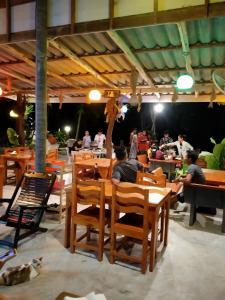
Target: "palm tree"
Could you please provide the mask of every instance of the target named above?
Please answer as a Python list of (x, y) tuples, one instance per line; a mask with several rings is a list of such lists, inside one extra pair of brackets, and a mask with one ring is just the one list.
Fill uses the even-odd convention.
[(47, 0), (36, 0), (36, 98), (35, 119), (36, 141), (36, 153), (35, 166), (36, 172), (44, 173), (45, 171), (46, 140), (47, 124), (47, 83), (47, 63), (46, 59), (47, 55)]

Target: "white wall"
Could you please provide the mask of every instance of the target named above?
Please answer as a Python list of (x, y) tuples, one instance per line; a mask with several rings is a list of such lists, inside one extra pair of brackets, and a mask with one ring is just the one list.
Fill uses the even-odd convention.
[(142, 14), (148, 12), (152, 12), (154, 9), (154, 0), (147, 0), (149, 1), (143, 0), (116, 0), (115, 3), (114, 9), (114, 13), (115, 17), (127, 16), (128, 15)]
[[(82, 22), (96, 20), (107, 19), (109, 16), (109, 0), (77, 0), (76, 15), (76, 22)], [(35, 28), (35, 1), (30, 3), (14, 6), (13, 5), (11, 14), (12, 16), (12, 32), (31, 30)], [(153, 11), (153, 6), (154, 0), (115, 0), (115, 8), (114, 13), (115, 17), (122, 17), (122, 16), (139, 14), (148, 13)], [(48, 26), (56, 26), (65, 25), (70, 23), (70, 12), (71, 0), (46, 0), (48, 3), (49, 12), (48, 21)], [(204, 4), (204, 0), (158, 0), (158, 6), (159, 10), (166, 10), (197, 5)], [(0, 34), (6, 33), (6, 22), (5, 9), (0, 9)], [(220, 2), (225, 2), (222, 0), (210, 0), (211, 3)]]
[(2, 34), (6, 33), (6, 9), (4, 8), (5, 9), (0, 9), (0, 34)]
[(35, 28), (35, 3), (33, 2), (31, 3), (23, 4), (21, 5), (13, 6), (11, 10), (11, 28), (12, 32), (17, 32), (22, 31), (31, 30)]
[(77, 22), (83, 22), (87, 21), (103, 19), (107, 19), (109, 16), (109, 1), (107, 0), (77, 0), (76, 9), (77, 9), (76, 14), (76, 18)]
[(71, 23), (70, 22), (70, 6), (71, 0), (48, 0), (48, 26), (51, 27), (67, 24)]

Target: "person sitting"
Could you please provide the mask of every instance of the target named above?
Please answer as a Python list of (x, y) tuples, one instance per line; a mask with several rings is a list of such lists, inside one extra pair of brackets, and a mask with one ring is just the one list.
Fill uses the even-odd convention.
[(59, 148), (59, 144), (58, 146), (56, 138), (52, 133), (48, 133), (47, 135), (46, 144), (46, 154), (51, 150), (57, 150)]
[(164, 131), (164, 135), (160, 140), (160, 147), (162, 145), (166, 145), (166, 144), (174, 142), (173, 141), (173, 140), (170, 136), (168, 130), (166, 130)]
[(101, 129), (99, 129), (97, 134), (95, 136), (94, 141), (97, 146), (97, 148), (102, 149), (105, 141), (106, 139), (105, 134), (103, 134)]
[[(205, 182), (206, 180), (202, 170), (196, 163), (196, 162), (198, 158), (198, 152), (197, 152), (193, 150), (188, 150), (187, 153), (185, 161), (187, 164), (188, 165), (187, 174), (184, 178), (180, 177), (176, 178), (175, 182), (182, 182), (185, 184), (195, 183), (200, 184), (205, 184)], [(179, 194), (178, 201), (182, 203), (185, 207), (183, 192)], [(183, 206), (181, 205), (177, 204), (180, 206)], [(185, 208), (184, 206), (183, 210)]]
[(138, 161), (134, 159), (132, 159), (128, 160), (127, 155), (126, 149), (124, 147), (120, 147), (116, 149), (115, 148), (115, 152), (117, 161), (113, 168), (112, 177), (112, 183), (116, 184), (120, 182), (120, 181), (124, 182), (128, 182), (135, 183), (136, 181), (137, 172), (138, 170), (142, 171), (143, 169), (143, 164), (142, 164)]
[(85, 135), (84, 135), (82, 144), (83, 148), (85, 148), (89, 149), (91, 145), (91, 136), (89, 135), (89, 131), (85, 131)]
[(179, 157), (184, 158), (185, 158), (188, 150), (193, 150), (193, 148), (189, 143), (185, 141), (185, 136), (181, 134), (178, 135), (178, 140), (174, 142), (165, 144), (162, 144), (160, 147), (160, 149), (167, 147), (171, 147), (176, 146), (177, 148)]
[(185, 183), (186, 184), (192, 183), (205, 184), (205, 177), (201, 168), (201, 167), (196, 164), (196, 162), (198, 158), (198, 152), (197, 152), (193, 150), (188, 150), (187, 153), (186, 158), (185, 160), (188, 166), (186, 178), (180, 178), (179, 176), (178, 180)]
[(73, 150), (75, 150), (76, 151), (81, 149), (82, 147), (82, 140), (76, 140), (75, 138), (75, 141), (73, 145)]

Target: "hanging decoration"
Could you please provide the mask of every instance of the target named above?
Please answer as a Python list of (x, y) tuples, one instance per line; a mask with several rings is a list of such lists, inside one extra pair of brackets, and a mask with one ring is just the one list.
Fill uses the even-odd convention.
[(11, 92), (12, 88), (12, 82), (11, 77), (8, 77), (7, 80), (7, 87), (6, 88), (8, 92)]
[(136, 69), (132, 69), (130, 78), (130, 82), (131, 90), (132, 94), (129, 102), (131, 106), (135, 107), (138, 106), (138, 99), (136, 93), (137, 84), (138, 78), (138, 73)]
[(59, 95), (59, 109), (62, 109), (63, 101), (64, 100), (63, 95), (61, 92)]

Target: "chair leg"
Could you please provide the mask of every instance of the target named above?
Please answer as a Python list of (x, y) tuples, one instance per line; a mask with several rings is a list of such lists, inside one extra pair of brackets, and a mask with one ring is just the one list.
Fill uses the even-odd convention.
[(70, 249), (71, 253), (74, 253), (75, 252), (76, 244), (76, 237), (77, 225), (72, 223), (71, 226), (70, 241)]
[(162, 211), (162, 213), (160, 223), (160, 242), (162, 242), (164, 237), (164, 230), (165, 216), (165, 207), (161, 207)]
[(98, 249), (98, 260), (101, 261), (102, 261), (103, 257), (104, 241), (104, 229), (102, 230), (100, 230), (99, 234)]
[[(116, 235), (115, 233), (111, 233), (110, 246), (110, 258), (109, 260), (112, 265), (115, 261), (115, 258), (114, 253), (116, 246)], [(112, 228), (111, 229), (112, 231)]]
[(89, 226), (87, 226), (87, 241), (88, 243), (91, 239), (91, 230), (90, 232), (91, 227)]
[(147, 265), (147, 261), (148, 245), (148, 236), (144, 237), (144, 239), (142, 243), (142, 256), (141, 271), (143, 274), (146, 273)]

